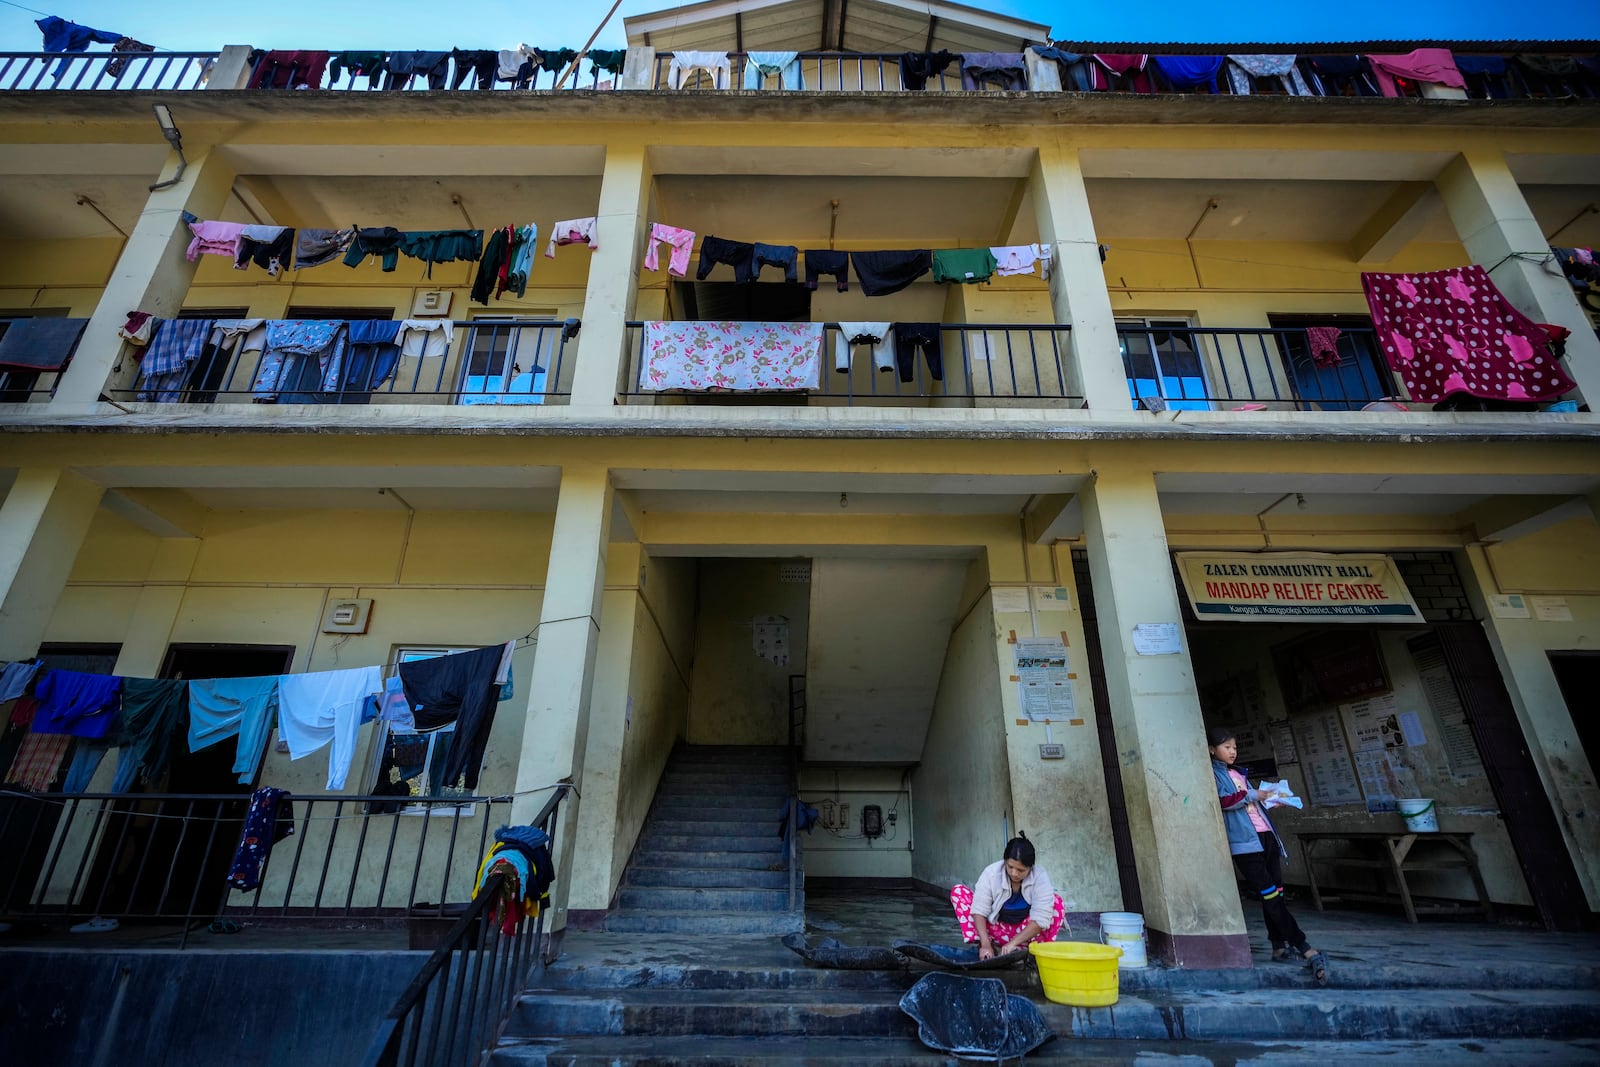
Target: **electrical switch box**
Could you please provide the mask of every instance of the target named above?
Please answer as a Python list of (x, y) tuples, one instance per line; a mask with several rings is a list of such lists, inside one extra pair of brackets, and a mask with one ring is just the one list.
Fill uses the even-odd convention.
[(373, 602), (371, 599), (341, 599), (329, 601), (322, 621), (321, 632), (326, 633), (355, 634), (365, 634), (368, 629)]
[(862, 835), (869, 839), (874, 839), (883, 835), (884, 831), (883, 812), (881, 806), (872, 804), (862, 806)]
[(453, 293), (446, 290), (431, 290), (416, 292), (412, 307), (412, 316), (443, 316), (449, 314)]

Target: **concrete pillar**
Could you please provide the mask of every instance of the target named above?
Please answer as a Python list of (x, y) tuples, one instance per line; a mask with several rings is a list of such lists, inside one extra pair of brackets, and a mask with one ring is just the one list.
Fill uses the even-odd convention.
[(162, 538), (157, 545), (154, 559), (146, 578), (147, 584), (141, 588), (114, 670), (117, 675), (136, 677), (158, 677), (186, 591), (185, 583), (190, 576), (201, 545), (199, 538)]
[[(549, 796), (548, 787), (565, 780), (581, 785), (587, 741), (592, 686), (599, 643), (600, 615), (613, 496), (607, 469), (567, 467), (563, 473), (554, 525), (547, 582), (541, 609), (526, 722), (518, 768), (513, 818), (519, 822), (530, 819)], [(554, 857), (559, 872), (572, 869), (581, 797), (569, 791), (559, 814)], [(570, 877), (558, 877), (553, 892), (553, 930), (564, 926), (571, 886)]]
[(217, 57), (204, 85), (204, 89), (229, 91), (245, 89), (253, 70), (248, 57), (253, 50), (252, 46), (233, 45), (224, 47)]
[(1041, 242), (1051, 246), (1054, 260), (1050, 292), (1055, 321), (1071, 325), (1072, 382), (1091, 408), (1107, 413), (1131, 410), (1126, 374), (1123, 369), (1109, 294), (1104, 279), (1096, 236), (1077, 150), (1066, 145), (1041, 146), (1032, 170), (1031, 183)]
[[(119, 361), (122, 344), (117, 332), (129, 311), (144, 310), (158, 317), (172, 317), (182, 306), (198, 266), (185, 258), (192, 235), (179, 216), (185, 210), (207, 220), (220, 214), (232, 187), (234, 172), (214, 149), (190, 149), (190, 161), (177, 185), (151, 193), (135, 227), (121, 253), (70, 364), (62, 376), (53, 404), (93, 404), (104, 390), (129, 388), (137, 376), (137, 364), (131, 359), (121, 360), (122, 371), (113, 376), (112, 369)], [(174, 153), (162, 173), (164, 181), (174, 174), (178, 159)]]
[(1490, 276), (1511, 303), (1534, 320), (1563, 326), (1573, 332), (1566, 342), (1565, 368), (1591, 406), (1600, 400), (1600, 341), (1568, 282), (1550, 264), (1513, 255), (1548, 256), (1548, 244), (1502, 153), (1491, 150), (1474, 150), (1458, 156), (1435, 181), (1459, 237), (1471, 259), (1491, 271)]
[(1131, 638), (1136, 625), (1183, 622), (1153, 475), (1147, 470), (1099, 468), (1095, 484), (1081, 495), (1108, 692), (1117, 739), (1127, 809), (1151, 951), (1172, 963), (1190, 967), (1249, 967), (1249, 946), (1207, 750), (1195, 679), (1186, 646), (1177, 654), (1139, 655)]
[(0, 660), (24, 659), (36, 653), (99, 504), (104, 489), (72, 471), (58, 468), (23, 468), (0, 506)]
[(645, 145), (613, 145), (607, 148), (599, 206), (599, 248), (591, 254), (571, 400), (573, 406), (611, 407), (615, 402), (621, 374), (628, 362), (628, 332), (624, 325), (635, 313), (653, 177)]

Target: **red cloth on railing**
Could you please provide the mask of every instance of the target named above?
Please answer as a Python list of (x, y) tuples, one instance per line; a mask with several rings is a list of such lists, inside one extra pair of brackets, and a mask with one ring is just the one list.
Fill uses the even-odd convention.
[(1339, 327), (1307, 327), (1306, 332), (1314, 366), (1321, 368), (1330, 368), (1338, 366), (1341, 362), (1341, 356), (1337, 348), (1337, 343), (1343, 332)]
[(1092, 54), (1095, 64), (1091, 66), (1094, 90), (1130, 90), (1136, 93), (1146, 94), (1154, 92), (1154, 85), (1146, 68), (1149, 58), (1148, 54)]
[(324, 51), (274, 50), (265, 52), (258, 61), (247, 88), (285, 89), (320, 88), (325, 70), (331, 58), (331, 52)]
[(1367, 54), (1376, 84), (1383, 96), (1392, 97), (1400, 96), (1396, 77), (1416, 81), (1429, 82), (1453, 88), (1465, 89), (1465, 83), (1450, 51), (1442, 48), (1423, 48), (1404, 54)]
[(1362, 283), (1377, 335), (1389, 364), (1404, 383), (1412, 400), (1433, 403), (1459, 392), (1480, 398), (1519, 401), (1556, 399), (1577, 385), (1564, 373), (1550, 346), (1570, 333), (1563, 327), (1536, 323), (1509, 303), (1480, 265), (1471, 265), (1442, 271), (1401, 274), (1362, 273)]

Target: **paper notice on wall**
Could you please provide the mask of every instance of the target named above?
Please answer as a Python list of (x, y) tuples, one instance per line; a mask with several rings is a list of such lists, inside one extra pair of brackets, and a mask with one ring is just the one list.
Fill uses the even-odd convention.
[(1272, 739), (1275, 761), (1280, 765), (1299, 762), (1292, 729), (1287, 720), (1269, 722), (1269, 731)]
[(1133, 627), (1132, 640), (1136, 653), (1141, 656), (1152, 656), (1178, 654), (1182, 651), (1180, 625), (1174, 621), (1160, 623), (1140, 623)]
[(1330, 710), (1313, 714), (1298, 716), (1292, 721), (1296, 745), (1302, 769), (1306, 775), (1310, 800), (1314, 805), (1327, 806), (1362, 803), (1363, 797), (1355, 768), (1351, 760), (1338, 711)]
[(1398, 717), (1400, 726), (1406, 745), (1412, 747), (1420, 746), (1427, 743), (1426, 735), (1422, 725), (1420, 716), (1416, 711), (1401, 712)]
[(1032, 595), (1035, 608), (1042, 611), (1063, 611), (1070, 610), (1070, 596), (1068, 590), (1063, 587), (1033, 586)]
[(1070, 676), (1068, 651), (1064, 643), (1058, 638), (1022, 638), (1013, 646), (1014, 672), (1017, 679), (1020, 706), (1023, 716), (1033, 722), (1063, 722), (1075, 717), (1075, 694)]
[(778, 615), (756, 616), (752, 621), (752, 646), (757, 656), (780, 668), (789, 665), (789, 624), (786, 617)]
[(1397, 810), (1396, 800), (1398, 787), (1388, 753), (1381, 748), (1373, 751), (1359, 751), (1354, 754), (1354, 762), (1368, 811), (1373, 813), (1390, 812)]
[(1452, 677), (1440, 649), (1433, 648), (1413, 652), (1413, 659), (1426, 700), (1439, 725), (1440, 741), (1453, 776), (1459, 778), (1484, 777), (1485, 770)]
[(1567, 598), (1563, 596), (1532, 596), (1528, 598), (1535, 618), (1540, 621), (1549, 622), (1573, 622), (1574, 618)]
[(992, 587), (993, 610), (997, 613), (1026, 613), (1030, 611), (1029, 592), (1026, 587)]
[(1342, 705), (1340, 709), (1351, 744), (1356, 751), (1372, 751), (1404, 746), (1405, 740), (1398, 722), (1394, 694), (1385, 694), (1377, 697)]

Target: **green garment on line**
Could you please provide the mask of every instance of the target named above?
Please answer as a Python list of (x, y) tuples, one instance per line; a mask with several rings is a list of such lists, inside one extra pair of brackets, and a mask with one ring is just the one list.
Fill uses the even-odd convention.
[(932, 254), (934, 282), (976, 283), (989, 280), (997, 267), (997, 261), (988, 248), (968, 248), (934, 250)]

